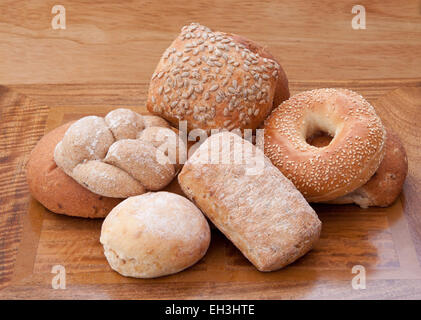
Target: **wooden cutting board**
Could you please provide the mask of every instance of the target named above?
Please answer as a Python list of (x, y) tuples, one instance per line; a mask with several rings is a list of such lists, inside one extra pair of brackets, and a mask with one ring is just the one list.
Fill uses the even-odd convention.
[[(358, 91), (374, 104), (383, 121), (399, 134), (407, 150), (409, 161), (409, 174), (402, 194), (396, 203), (388, 208), (361, 209), (352, 205), (339, 206), (318, 205), (314, 207), (323, 223), (322, 235), (314, 250), (287, 268), (273, 273), (259, 273), (222, 234), (214, 229), (211, 245), (207, 254), (197, 265), (176, 275), (148, 280), (125, 278), (110, 269), (103, 254), (99, 239), (102, 220), (90, 220), (57, 215), (48, 211), (29, 195), (25, 180), (25, 165), (30, 151), (43, 134), (63, 123), (90, 114), (102, 115), (116, 107), (128, 107), (142, 113), (146, 112), (144, 106), (147, 84), (17, 85), (10, 88), (0, 87), (0, 298), (127, 299), (197, 299), (324, 298), (421, 298), (421, 151), (420, 147), (421, 131), (421, 79), (402, 80), (290, 82), (292, 93), (319, 87), (345, 87)], [(366, 290), (355, 290), (352, 286), (352, 268), (357, 265), (364, 266), (367, 275)], [(66, 289), (52, 289), (52, 279), (56, 275), (51, 272), (54, 265), (63, 265), (66, 271)], [(175, 181), (170, 190), (178, 190)]]

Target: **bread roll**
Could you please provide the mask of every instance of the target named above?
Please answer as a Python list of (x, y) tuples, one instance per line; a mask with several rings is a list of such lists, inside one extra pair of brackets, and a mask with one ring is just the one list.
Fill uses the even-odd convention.
[(167, 121), (162, 118), (158, 116), (148, 115), (143, 115), (143, 121), (146, 128), (153, 127), (163, 127), (170, 128), (170, 126)]
[[(202, 144), (185, 164), (178, 178), (181, 188), (190, 199), (194, 201), (204, 213), (234, 244), (255, 266), (259, 271), (273, 271), (288, 265), (309, 251), (319, 237), (321, 228), (321, 223), (314, 211), (294, 186), (264, 155), (262, 151), (233, 133), (225, 132), (211, 136)], [(209, 153), (216, 155), (212, 160), (208, 159)]]
[(408, 163), (405, 150), (398, 136), (390, 129), (386, 128), (385, 156), (378, 169), (368, 182), (359, 188), (352, 192), (339, 198), (330, 201), (327, 203), (338, 204), (347, 204), (354, 203), (363, 208), (367, 208), (371, 206), (387, 207), (394, 203), (401, 192), (408, 170)]
[(63, 137), (66, 131), (73, 122), (69, 122), (51, 131), (41, 138), (30, 154), (26, 167), (26, 175), (29, 188), (31, 195), (49, 210), (59, 214), (88, 218), (103, 218), (123, 199), (104, 197), (93, 193), (79, 184), (60, 169), (56, 164), (54, 160), (54, 150), (57, 144)]
[(105, 255), (112, 269), (125, 276), (141, 278), (152, 278), (177, 273), (194, 264), (204, 256), (210, 243), (210, 231), (209, 226), (205, 218), (197, 207), (184, 197), (168, 192), (150, 192), (142, 195), (128, 198), (113, 209), (104, 221), (101, 232), (100, 241), (103, 245)]
[[(61, 141), (57, 144), (54, 155), (55, 163), (67, 174), (92, 192), (103, 196), (121, 198), (142, 194), (148, 190), (161, 190), (172, 181), (180, 167), (176, 156), (170, 157), (166, 150), (172, 150), (186, 153), (184, 142), (178, 136), (176, 132), (168, 128), (168, 124), (164, 120), (154, 116), (143, 116), (128, 109), (119, 108), (110, 112), (105, 117), (89, 116), (81, 118), (69, 127)], [(153, 131), (155, 135), (141, 135), (145, 131)], [(162, 124), (166, 127), (154, 127), (158, 124)]]
[(149, 111), (164, 118), (177, 127), (180, 120), (187, 120), (187, 130), (198, 128), (209, 131), (213, 128), (226, 128), (230, 130), (234, 128), (245, 128), (256, 129), (273, 108), (289, 97), (288, 81), (284, 72), (280, 65), (267, 49), (243, 37), (228, 33), (213, 31), (206, 27), (195, 23), (182, 28), (181, 33), (164, 53), (152, 76), (148, 94), (147, 107)]

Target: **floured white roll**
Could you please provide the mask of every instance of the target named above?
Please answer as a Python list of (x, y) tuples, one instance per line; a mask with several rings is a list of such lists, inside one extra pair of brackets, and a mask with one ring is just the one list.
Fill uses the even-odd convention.
[(125, 276), (141, 278), (150, 278), (168, 275), (184, 270), (197, 262), (205, 255), (210, 243), (210, 229), (205, 217), (195, 205), (187, 199), (179, 195), (167, 192), (150, 192), (145, 194), (128, 198), (114, 208), (106, 218), (102, 226), (100, 241), (103, 245), (105, 255), (112, 269)]

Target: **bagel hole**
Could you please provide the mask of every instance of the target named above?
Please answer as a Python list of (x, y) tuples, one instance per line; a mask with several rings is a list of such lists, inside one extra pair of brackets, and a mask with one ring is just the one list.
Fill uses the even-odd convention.
[(314, 113), (310, 112), (306, 116), (304, 123), (305, 123), (303, 135), (307, 143), (312, 146), (319, 148), (325, 147), (329, 145), (333, 139), (336, 133), (336, 126), (329, 117)]
[(333, 138), (333, 136), (329, 134), (329, 133), (322, 130), (317, 130), (317, 131), (313, 133), (306, 137), (306, 142), (310, 145), (320, 148), (325, 147), (329, 145)]

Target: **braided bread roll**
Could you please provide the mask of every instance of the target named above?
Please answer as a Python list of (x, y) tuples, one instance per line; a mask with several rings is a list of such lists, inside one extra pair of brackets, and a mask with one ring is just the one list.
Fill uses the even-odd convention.
[(158, 191), (170, 183), (186, 158), (186, 146), (182, 140), (168, 125), (162, 118), (151, 116), (146, 117), (127, 109), (116, 109), (107, 114), (104, 118), (95, 116), (87, 116), (72, 124), (66, 132), (62, 140), (57, 144), (54, 155), (55, 162), (63, 171), (82, 185), (94, 193), (107, 197), (124, 198), (145, 193), (149, 190)]
[(26, 167), (26, 175), (30, 193), (38, 201), (49, 210), (55, 213), (78, 217), (89, 218), (104, 218), (123, 199), (104, 197), (91, 192), (79, 184), (60, 169), (56, 164), (54, 160), (54, 151), (58, 142), (61, 141), (65, 133), (73, 122), (61, 125), (49, 132), (40, 139), (30, 154)]

